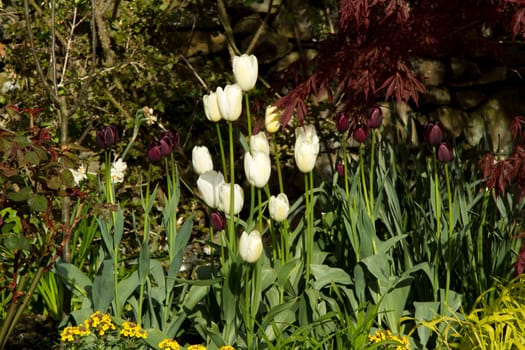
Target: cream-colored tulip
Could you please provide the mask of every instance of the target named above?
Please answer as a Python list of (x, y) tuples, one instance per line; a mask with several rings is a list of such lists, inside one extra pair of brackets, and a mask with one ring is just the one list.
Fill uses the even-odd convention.
[(253, 186), (260, 188), (264, 187), (267, 183), (270, 177), (271, 171), (271, 161), (269, 155), (263, 152), (257, 151), (253, 152), (245, 152), (244, 163), (245, 174), (249, 183)]
[(209, 93), (211, 94), (205, 95), (203, 97), (203, 102), (205, 114), (207, 119), (211, 121), (216, 122), (220, 121), (222, 118), (221, 113), (219, 109), (217, 98), (217, 94), (214, 92)]
[(240, 255), (243, 260), (249, 263), (253, 263), (257, 261), (261, 257), (263, 250), (263, 245), (261, 235), (259, 231), (253, 230), (248, 234), (245, 230), (241, 235), (239, 242), (238, 249)]
[(262, 152), (268, 155), (270, 154), (270, 148), (268, 140), (266, 134), (262, 131), (261, 131), (255, 135), (252, 135), (250, 139), (250, 148), (251, 152)]
[(206, 146), (194, 146), (192, 150), (192, 165), (195, 172), (200, 175), (208, 171), (213, 170), (213, 161), (210, 152)]
[(214, 208), (219, 207), (220, 200), (219, 192), (220, 188), (224, 183), (224, 177), (222, 173), (214, 170), (211, 170), (200, 175), (197, 181), (197, 185), (200, 193), (204, 201), (209, 207)]
[(270, 217), (277, 222), (281, 222), (287, 219), (289, 212), (290, 207), (288, 199), (286, 193), (280, 193), (276, 196), (271, 196), (269, 200), (269, 209)]
[[(219, 188), (219, 195), (218, 208), (222, 210), (227, 216), (230, 214), (230, 203), (231, 183), (223, 183)], [(239, 214), (243, 207), (244, 201), (244, 193), (242, 188), (239, 184), (234, 184), (234, 210), (233, 214), (235, 215)]]
[(301, 172), (306, 173), (312, 171), (315, 165), (319, 151), (319, 140), (314, 125), (306, 125), (295, 129), (296, 140), (294, 153), (296, 164)]
[(240, 86), (236, 84), (225, 85), (225, 88), (218, 87), (216, 91), (218, 106), (222, 118), (228, 121), (236, 121), (240, 117), (242, 110), (242, 91)]
[(243, 91), (249, 91), (254, 87), (258, 77), (258, 62), (256, 56), (244, 54), (240, 56), (234, 56), (232, 64), (233, 68), (233, 73), (236, 81), (239, 85)]
[(281, 114), (277, 107), (273, 105), (269, 105), (266, 109), (265, 114), (265, 128), (268, 133), (274, 133), (278, 131), (280, 127), (280, 118)]

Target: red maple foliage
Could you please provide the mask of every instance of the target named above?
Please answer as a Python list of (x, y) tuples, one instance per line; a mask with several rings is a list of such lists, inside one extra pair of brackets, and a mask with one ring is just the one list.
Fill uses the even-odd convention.
[(409, 62), (416, 57), (441, 57), (454, 54), (460, 55), (474, 49), (484, 48), (487, 52), (496, 53), (497, 41), (480, 35), (482, 25), (503, 29), (513, 36), (521, 35), (525, 38), (525, 1), (521, 0), (380, 0), (340, 0), (338, 30), (335, 35), (321, 43), (313, 71), (303, 75), (307, 71), (295, 65), (290, 71), (289, 92), (274, 104), (284, 111), (280, 122), (286, 126), (295, 112), (301, 124), (308, 112), (307, 99), (311, 96), (318, 97), (326, 95), (330, 101), (337, 104), (337, 110), (346, 113), (350, 118), (351, 128), (363, 122), (365, 111), (374, 104), (393, 99), (417, 104), (420, 94), (424, 93), (424, 76), (418, 76)]

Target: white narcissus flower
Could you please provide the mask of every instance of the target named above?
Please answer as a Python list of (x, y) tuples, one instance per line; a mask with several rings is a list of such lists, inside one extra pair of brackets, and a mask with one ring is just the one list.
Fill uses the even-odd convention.
[(258, 77), (258, 62), (256, 56), (244, 54), (240, 56), (234, 56), (232, 64), (233, 68), (233, 73), (236, 81), (239, 85), (243, 91), (249, 91), (254, 87)]
[(206, 146), (194, 146), (192, 150), (192, 165), (195, 172), (200, 175), (208, 171), (213, 170), (213, 161), (210, 152)]
[(278, 131), (280, 127), (280, 114), (281, 114), (277, 107), (273, 105), (269, 105), (266, 109), (265, 114), (265, 128), (268, 133), (274, 133)]
[(257, 135), (252, 135), (250, 138), (250, 148), (251, 152), (262, 152), (268, 155), (270, 154), (270, 148), (269, 143), (267, 137), (265, 133), (261, 131), (256, 134)]
[(213, 208), (217, 208), (219, 205), (219, 189), (224, 183), (224, 177), (222, 173), (214, 170), (210, 170), (200, 175), (197, 181), (197, 186), (202, 197), (204, 201), (209, 207)]
[(78, 186), (82, 181), (87, 179), (87, 169), (85, 165), (80, 165), (78, 169), (69, 169), (74, 179), (75, 185)]
[(267, 183), (270, 177), (271, 169), (271, 161), (269, 155), (263, 152), (256, 151), (251, 153), (247, 152), (245, 153), (244, 162), (245, 175), (249, 183), (253, 186), (260, 188), (264, 187)]
[(203, 97), (203, 102), (205, 114), (207, 119), (211, 121), (216, 122), (220, 121), (222, 118), (221, 113), (219, 109), (217, 98), (217, 94), (214, 92), (209, 93), (211, 94), (205, 95)]
[(257, 261), (261, 257), (263, 249), (263, 245), (261, 235), (259, 231), (253, 230), (248, 234), (245, 230), (242, 234), (239, 241), (238, 250), (240, 255), (243, 260), (249, 263), (253, 263)]
[[(219, 188), (219, 195), (218, 208), (224, 212), (228, 216), (230, 213), (230, 203), (231, 183), (223, 183)], [(239, 214), (243, 207), (244, 201), (244, 193), (242, 188), (239, 184), (234, 184), (234, 210), (233, 214), (235, 215)]]
[(276, 196), (271, 196), (269, 200), (269, 209), (270, 217), (277, 222), (281, 222), (287, 219), (290, 207), (288, 199), (286, 193), (280, 193)]
[(216, 91), (218, 106), (222, 118), (228, 121), (236, 121), (240, 117), (242, 110), (242, 91), (240, 86), (236, 84), (229, 84), (231, 85), (226, 85), (224, 89), (218, 87)]
[(113, 182), (114, 183), (119, 183), (123, 182), (126, 169), (127, 169), (127, 164), (121, 160), (121, 157), (114, 162), (113, 163), (111, 167), (111, 171), (110, 175)]
[(316, 128), (312, 125), (304, 125), (306, 126), (299, 127), (295, 129), (296, 140), (294, 153), (296, 164), (300, 171), (304, 173), (307, 173), (313, 170), (319, 151), (319, 139), (316, 133)]

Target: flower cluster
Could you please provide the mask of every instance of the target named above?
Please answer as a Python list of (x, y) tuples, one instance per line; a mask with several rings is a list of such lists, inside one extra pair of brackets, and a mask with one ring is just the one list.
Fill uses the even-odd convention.
[(199, 344), (195, 344), (197, 345), (191, 345), (187, 347), (187, 350), (206, 350), (206, 346)]
[(99, 336), (101, 336), (105, 334), (108, 330), (115, 330), (116, 328), (115, 324), (112, 321), (109, 315), (107, 314), (103, 314), (99, 311), (97, 311), (91, 315), (89, 320), (91, 324), (91, 326)]
[(122, 328), (120, 332), (120, 335), (130, 338), (144, 339), (147, 338), (147, 332), (139, 325), (133, 322), (128, 321), (123, 323)]
[(169, 155), (178, 147), (180, 138), (178, 132), (168, 131), (163, 133), (162, 132), (160, 139), (150, 142), (146, 155), (149, 160), (155, 162), (160, 160), (161, 158)]
[(424, 134), (424, 139), (427, 144), (437, 148), (437, 157), (441, 163), (445, 163), (449, 162), (453, 160), (453, 152), (452, 145), (448, 142), (444, 140), (443, 131), (441, 122), (437, 121), (438, 122), (430, 122), (425, 125)]
[(80, 338), (88, 336), (92, 334), (100, 336), (104, 335), (109, 331), (115, 330), (116, 328), (115, 324), (112, 321), (110, 316), (106, 314), (103, 314), (99, 311), (97, 311), (81, 324), (76, 326), (69, 326), (65, 327), (61, 333), (61, 340), (64, 342), (75, 342)]
[(179, 343), (175, 340), (167, 339), (163, 339), (158, 345), (161, 350), (179, 350), (180, 348), (180, 347)]
[(87, 336), (91, 334), (90, 328), (90, 324), (89, 320), (85, 320), (83, 324), (76, 326), (68, 326), (63, 329), (61, 333), (61, 341), (66, 342), (74, 342), (79, 338)]
[[(390, 330), (381, 331), (383, 330), (377, 330), (374, 334), (369, 336), (369, 341), (375, 344), (383, 342), (388, 342), (395, 346), (394, 349), (397, 350), (406, 350), (410, 349), (409, 344), (409, 339), (405, 336), (394, 336)], [(389, 348), (391, 347), (386, 347)]]

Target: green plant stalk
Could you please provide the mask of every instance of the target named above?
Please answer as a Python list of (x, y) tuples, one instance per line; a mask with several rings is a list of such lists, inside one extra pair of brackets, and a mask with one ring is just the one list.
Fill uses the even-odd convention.
[[(372, 132), (371, 154), (370, 164), (369, 177), (369, 185), (370, 205), (371, 213), (374, 214), (374, 177), (375, 155), (375, 149), (376, 135), (375, 128)], [(373, 225), (375, 226), (375, 220), (372, 220)]]
[(227, 165), (225, 155), (224, 146), (221, 132), (219, 123), (217, 121), (215, 124), (218, 138), (222, 164), (223, 172), (225, 179), (226, 182), (228, 182), (228, 178)]
[(434, 300), (438, 301), (437, 300), (439, 288), (439, 263), (440, 263), (438, 258), (441, 253), (441, 213), (439, 185), (439, 180), (437, 168), (437, 162), (436, 149), (437, 148), (433, 147), (433, 163), (434, 183), (435, 199), (435, 203), (436, 235), (436, 254), (434, 258)]
[(280, 155), (278, 150), (277, 143), (275, 136), (275, 134), (272, 134), (272, 142), (274, 150), (275, 159), (276, 163), (277, 176), (278, 176), (279, 189), (280, 193), (284, 193), (284, 187), (283, 183), (281, 166), (280, 159)]
[(236, 238), (234, 218), (234, 200), (235, 196), (234, 191), (235, 179), (234, 172), (235, 172), (234, 168), (235, 164), (234, 160), (233, 133), (233, 127), (232, 122), (228, 122), (229, 136), (229, 145), (230, 167), (230, 204), (228, 222), (228, 234), (230, 254), (236, 254)]
[(449, 164), (445, 163), (445, 174), (447, 190), (448, 204), (449, 208), (448, 209), (449, 228), (448, 232), (447, 247), (448, 245), (447, 254), (447, 261), (446, 276), (445, 297), (445, 301), (448, 302), (448, 295), (450, 288), (450, 283), (452, 263), (451, 248), (451, 243), (453, 234), (452, 219), (453, 212), (452, 199), (451, 186), (450, 182), (448, 165)]
[(483, 229), (486, 223), (487, 209), (490, 196), (490, 191), (486, 189), (483, 199), (481, 218), (481, 223), (480, 223), (476, 240), (477, 252), (476, 251), (477, 257), (477, 262), (478, 270), (477, 275), (479, 276), (478, 291), (481, 295), (485, 287), (484, 286), (486, 279), (484, 270), (483, 245)]
[[(146, 195), (145, 200), (144, 217), (143, 240), (143, 244), (147, 241), (149, 234), (149, 212), (148, 207), (149, 209), (150, 191), (150, 181), (149, 176), (151, 173), (151, 162), (148, 168), (148, 180), (146, 186)], [(142, 314), (144, 294), (144, 288), (146, 283), (140, 282), (139, 293), (137, 319), (138, 324), (142, 324)]]
[(348, 172), (348, 168), (347, 149), (346, 136), (341, 135), (341, 139), (340, 141), (342, 145), (343, 153), (343, 164), (344, 178), (344, 182), (346, 198), (348, 199), (349, 197), (349, 191)]
[(247, 348), (248, 350), (252, 349), (252, 341), (253, 325), (251, 313), (252, 312), (251, 307), (251, 293), (250, 272), (252, 269), (251, 263), (248, 266), (248, 271), (244, 271), (245, 277), (245, 322), (247, 342)]
[(307, 285), (309, 281), (310, 277), (310, 253), (309, 255), (310, 247), (310, 237), (311, 233), (310, 220), (310, 206), (309, 187), (309, 183), (308, 174), (305, 173), (304, 177), (305, 191), (305, 202), (306, 210), (305, 208), (306, 216), (306, 235), (304, 236), (305, 264), (306, 273), (305, 274), (305, 285)]
[(371, 214), (371, 210), (369, 198), (368, 193), (368, 187), (366, 183), (364, 167), (364, 156), (363, 152), (364, 146), (363, 144), (360, 144), (359, 148), (360, 162), (360, 171), (361, 175), (362, 189), (364, 197), (368, 216), (372, 218)]

